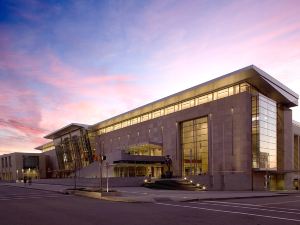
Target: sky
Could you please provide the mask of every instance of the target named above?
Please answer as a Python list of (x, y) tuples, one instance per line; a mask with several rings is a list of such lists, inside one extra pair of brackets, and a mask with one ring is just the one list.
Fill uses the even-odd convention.
[[(0, 154), (12, 152), (35, 152), (34, 148), (49, 141), (43, 138), (47, 134), (72, 122), (93, 124), (145, 104), (252, 64), (257, 66), (296, 92), (300, 94), (300, 0), (235, 0), (216, 0), (170, 1), (166, 0), (150, 1), (113, 1), (92, 1), (86, 0), (70, 1), (0, 0)], [(300, 107), (293, 109), (293, 119), (300, 121)]]

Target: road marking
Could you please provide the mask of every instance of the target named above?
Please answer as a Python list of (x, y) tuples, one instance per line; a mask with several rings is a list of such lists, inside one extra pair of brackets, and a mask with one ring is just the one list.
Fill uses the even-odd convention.
[(296, 201), (292, 201), (278, 202), (272, 203), (260, 204), (261, 206), (268, 205), (281, 204), (295, 202), (300, 202), (300, 200), (294, 200)]
[(255, 204), (239, 203), (231, 202), (215, 201), (203, 201), (205, 202), (209, 202), (207, 203), (211, 202), (222, 203), (228, 204), (241, 205), (250, 206), (261, 207), (273, 209), (287, 210), (290, 211), (299, 211), (300, 213), (300, 209), (288, 208), (275, 207), (265, 206)]
[(242, 206), (233, 205), (227, 204), (229, 205), (217, 203), (204, 203), (196, 202), (192, 202), (190, 203), (205, 205), (209, 204), (210, 205), (215, 205), (227, 207), (242, 208), (247, 209), (251, 209), (264, 211), (277, 212), (281, 213), (296, 214), (300, 215), (300, 213), (296, 212), (279, 211), (278, 210), (270, 209), (257, 208)]
[(210, 211), (219, 212), (234, 214), (237, 214), (246, 215), (260, 217), (276, 219), (281, 220), (291, 221), (300, 222), (300, 219), (295, 219), (280, 217), (264, 215), (251, 213), (239, 212), (230, 211), (224, 210), (214, 209), (198, 207), (182, 205), (178, 205), (166, 203), (156, 203), (154, 204), (169, 206), (175, 207), (190, 208), (194, 209)]

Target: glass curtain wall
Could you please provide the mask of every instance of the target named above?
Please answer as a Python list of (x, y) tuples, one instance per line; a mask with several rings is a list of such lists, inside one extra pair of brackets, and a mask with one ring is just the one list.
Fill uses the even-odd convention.
[(88, 135), (85, 131), (81, 131), (79, 136), (76, 135), (64, 138), (61, 142), (61, 143), (55, 146), (57, 156), (58, 160), (59, 169), (62, 170), (67, 170), (72, 171), (72, 170), (81, 168), (86, 166), (93, 162), (93, 155), (95, 150), (92, 150)]
[(277, 170), (277, 109), (276, 102), (272, 100), (261, 94), (252, 97), (252, 140), (253, 168), (266, 169)]
[(193, 175), (197, 175), (207, 173), (208, 169), (208, 117), (204, 117), (193, 120), (187, 121), (181, 123), (181, 147), (183, 154), (183, 176)]

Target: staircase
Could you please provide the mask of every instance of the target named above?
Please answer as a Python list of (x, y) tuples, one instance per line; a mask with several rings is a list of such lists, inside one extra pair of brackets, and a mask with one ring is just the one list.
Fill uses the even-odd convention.
[(145, 187), (153, 189), (175, 190), (181, 190), (196, 191), (205, 190), (205, 188), (203, 185), (197, 184), (190, 182), (190, 180), (178, 179), (161, 179), (153, 182), (146, 182), (142, 185)]

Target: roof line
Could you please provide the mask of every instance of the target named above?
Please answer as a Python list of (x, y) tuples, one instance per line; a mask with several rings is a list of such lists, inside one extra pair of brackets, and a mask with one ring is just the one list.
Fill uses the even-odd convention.
[(146, 104), (133, 109), (117, 115), (110, 118), (104, 120), (92, 125), (94, 128), (94, 126), (98, 126), (99, 124), (104, 123), (108, 121), (116, 118), (127, 114), (136, 110), (138, 110), (151, 105), (165, 100), (169, 98), (171, 98), (184, 93), (187, 92), (191, 91), (202, 86), (204, 86), (208, 84), (221, 79), (229, 76), (233, 74), (242, 72), (250, 69), (253, 68), (254, 65), (251, 65), (247, 66), (232, 72), (226, 74), (215, 78), (213, 79), (197, 85), (193, 86), (189, 88), (175, 93), (162, 98)]
[(286, 92), (296, 98), (299, 98), (299, 95), (293, 91), (289, 88), (279, 81), (275, 82), (275, 79), (270, 75), (261, 69), (257, 67), (254, 65), (252, 65), (252, 68), (262, 76), (270, 82), (275, 85), (282, 90)]

